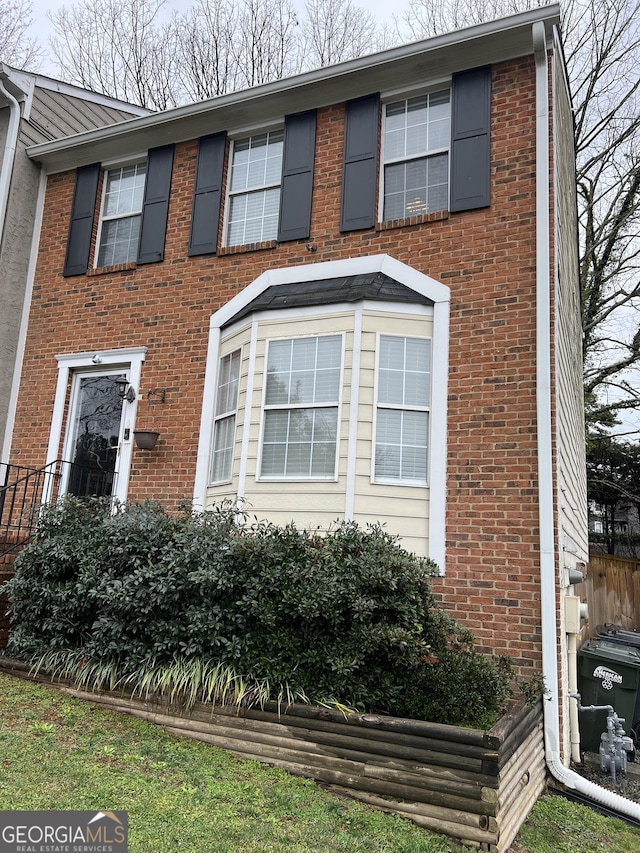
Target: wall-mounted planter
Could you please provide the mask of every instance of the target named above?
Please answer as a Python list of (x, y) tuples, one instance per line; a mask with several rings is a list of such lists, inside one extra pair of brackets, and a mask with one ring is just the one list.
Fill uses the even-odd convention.
[(134, 430), (133, 434), (135, 439), (136, 445), (139, 449), (150, 450), (154, 449), (160, 434), (159, 432), (144, 430)]
[[(241, 709), (197, 704), (188, 711), (167, 705), (164, 701), (147, 702), (117, 694), (82, 692), (55, 682), (55, 686), (74, 696), (153, 722), (173, 733), (216, 745), (245, 758), (281, 766), (290, 773), (321, 781), (337, 791), (384, 810), (397, 813), (430, 830), (447, 835), (492, 853), (506, 853), (546, 783), (541, 702), (532, 707), (522, 703), (487, 731), (371, 714), (346, 714), (315, 706), (266, 704), (263, 709)], [(29, 669), (25, 664), (0, 657), (0, 669), (25, 677)]]

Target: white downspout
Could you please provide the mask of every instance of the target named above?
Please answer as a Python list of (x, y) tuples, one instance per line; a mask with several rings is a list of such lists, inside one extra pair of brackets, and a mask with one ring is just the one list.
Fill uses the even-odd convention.
[(558, 660), (559, 653), (556, 608), (556, 593), (559, 580), (556, 576), (554, 552), (553, 473), (551, 411), (550, 268), (549, 181), (550, 170), (549, 137), (548, 72), (545, 26), (542, 22), (535, 22), (532, 29), (536, 69), (536, 206), (537, 356), (537, 411), (541, 588), (542, 665), (547, 693), (544, 704), (544, 732), (546, 761), (551, 774), (561, 783), (600, 803), (640, 820), (640, 805), (597, 785), (564, 766), (560, 751)]
[(4, 84), (9, 77), (0, 62), (0, 91), (7, 99), (9, 103), (10, 117), (0, 172), (0, 248), (2, 244), (8, 203), (11, 178), (17, 145), (20, 122), (20, 106), (17, 100), (8, 90)]

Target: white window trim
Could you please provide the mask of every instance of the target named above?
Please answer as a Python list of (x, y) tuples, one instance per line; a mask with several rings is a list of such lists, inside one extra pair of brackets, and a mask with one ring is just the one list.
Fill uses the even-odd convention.
[(381, 98), (382, 112), (381, 145), (379, 173), (379, 182), (378, 207), (377, 222), (392, 221), (384, 219), (385, 181), (385, 167), (399, 163), (408, 163), (415, 160), (427, 159), (445, 153), (449, 154), (447, 179), (448, 183), (448, 196), (447, 211), (449, 207), (449, 202), (451, 182), (451, 138), (447, 146), (410, 156), (386, 159), (385, 148), (385, 139), (386, 109), (389, 104), (403, 100), (407, 101), (413, 98), (431, 94), (445, 89), (449, 89), (450, 97), (449, 103), (450, 109), (450, 129), (451, 127), (452, 81), (450, 77), (433, 83), (427, 87), (408, 91), (403, 89), (394, 91), (385, 92)]
[[(193, 505), (195, 509), (203, 509), (206, 503), (209, 457), (213, 424), (213, 415), (221, 332), (238, 312), (247, 306), (269, 287), (282, 284), (306, 282), (369, 273), (382, 272), (433, 302), (431, 432), (432, 439), (429, 456), (430, 492), (428, 527), (429, 555), (438, 565), (443, 575), (445, 567), (445, 524), (448, 366), (450, 289), (445, 285), (387, 255), (375, 255), (268, 270), (213, 314), (211, 318), (199, 443), (195, 475)], [(311, 316), (327, 312), (327, 305), (317, 309), (295, 309), (283, 316)], [(250, 347), (248, 395), (255, 364), (255, 330)], [(241, 463), (238, 493), (240, 501), (245, 497), (246, 472)], [(246, 412), (243, 441), (243, 458), (246, 457)], [(381, 310), (388, 310), (389, 303), (377, 303)], [(410, 313), (412, 306), (407, 305), (402, 308)], [(260, 315), (254, 315), (254, 328)], [(350, 465), (355, 464), (355, 459), (350, 457)], [(225, 329), (225, 335), (231, 333), (232, 329)]]
[[(99, 268), (98, 263), (102, 241), (102, 236), (104, 223), (113, 221), (119, 219), (131, 218), (134, 216), (142, 217), (142, 212), (144, 200), (144, 189), (140, 209), (138, 212), (131, 211), (125, 214), (105, 215), (104, 211), (106, 198), (108, 178), (108, 173), (116, 169), (123, 168), (144, 163), (148, 166), (147, 156), (145, 155), (138, 158), (101, 164), (102, 172), (102, 186), (99, 219), (94, 253), (93, 268)], [(146, 184), (147, 175), (145, 171), (145, 186)]]
[[(432, 403), (425, 407), (379, 403), (379, 366), (381, 337), (393, 337), (406, 340), (408, 339), (429, 340), (431, 349), (431, 363), (429, 400), (431, 401), (431, 386), (433, 382), (433, 342), (430, 336), (421, 336), (413, 334), (407, 335), (378, 331), (376, 335), (373, 413), (372, 421), (373, 425), (370, 483), (403, 486), (422, 489), (429, 488), (431, 434)], [(427, 439), (427, 476), (425, 480), (394, 478), (377, 476), (375, 472), (378, 421), (378, 414), (380, 409), (396, 411), (413, 411), (426, 412), (428, 416)]]
[[(268, 406), (266, 402), (266, 369), (263, 373), (263, 383), (261, 405), (259, 448), (258, 452), (256, 478), (257, 482), (338, 482), (338, 461), (340, 453), (340, 432), (344, 378), (345, 342), (345, 335), (341, 332), (321, 332), (323, 333), (296, 334), (293, 340), (306, 339), (312, 339), (330, 336), (339, 336), (341, 340), (341, 356), (339, 390), (337, 404), (290, 404), (286, 406)], [(291, 410), (309, 408), (315, 409), (328, 407), (337, 409), (336, 445), (333, 474), (325, 476), (291, 476), (261, 475), (266, 411), (276, 408)], [(264, 363), (266, 367), (267, 362), (269, 345), (274, 341), (283, 340), (290, 340), (290, 338), (280, 335), (265, 339)]]
[[(47, 454), (47, 466), (58, 459), (65, 422), (66, 404), (71, 390), (70, 386), (73, 372), (99, 367), (102, 371), (111, 370), (124, 372), (137, 395), (140, 383), (142, 365), (145, 359), (147, 347), (138, 347), (99, 351), (92, 351), (57, 355), (58, 367), (58, 377)], [(132, 454), (133, 436), (138, 400), (138, 396), (132, 403), (126, 403), (123, 412), (123, 431), (129, 429), (129, 438), (121, 441), (119, 468), (116, 490), (112, 496), (123, 503), (127, 497)]]
[(230, 243), (229, 239), (231, 202), (232, 198), (264, 191), (282, 187), (282, 165), (281, 168), (279, 181), (258, 186), (248, 189), (231, 191), (231, 182), (233, 161), (237, 142), (264, 134), (269, 134), (280, 130), (284, 133), (284, 124), (266, 126), (254, 128), (242, 133), (236, 133), (232, 139), (229, 147), (228, 166), (226, 182), (223, 233), (223, 247), (232, 248), (236, 246), (247, 245), (246, 243)]

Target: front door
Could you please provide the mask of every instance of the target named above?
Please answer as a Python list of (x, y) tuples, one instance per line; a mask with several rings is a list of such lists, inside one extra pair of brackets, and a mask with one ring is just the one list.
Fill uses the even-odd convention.
[(119, 396), (116, 381), (126, 375), (122, 371), (107, 374), (91, 372), (84, 373), (76, 372), (73, 377), (70, 413), (68, 423), (65, 458), (71, 463), (65, 477), (66, 483), (65, 492), (78, 496), (118, 496), (117, 482), (123, 427), (123, 406), (127, 403)]

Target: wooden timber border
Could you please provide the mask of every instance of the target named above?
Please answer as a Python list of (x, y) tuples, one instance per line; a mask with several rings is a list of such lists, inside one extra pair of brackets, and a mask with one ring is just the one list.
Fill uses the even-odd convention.
[[(159, 701), (144, 701), (123, 694), (75, 690), (68, 682), (54, 682), (40, 674), (36, 680), (51, 684), (71, 696), (150, 721), (172, 733), (219, 746), (239, 756), (283, 767), (288, 772), (324, 783), (329, 789), (410, 819), (421, 826), (492, 853), (506, 853), (546, 783), (541, 706), (518, 705), (487, 731), (372, 714), (343, 714), (336, 710), (298, 704), (289, 706), (267, 703), (264, 708), (244, 709), (195, 705), (187, 711)], [(31, 680), (26, 664), (0, 656), (0, 671)]]

